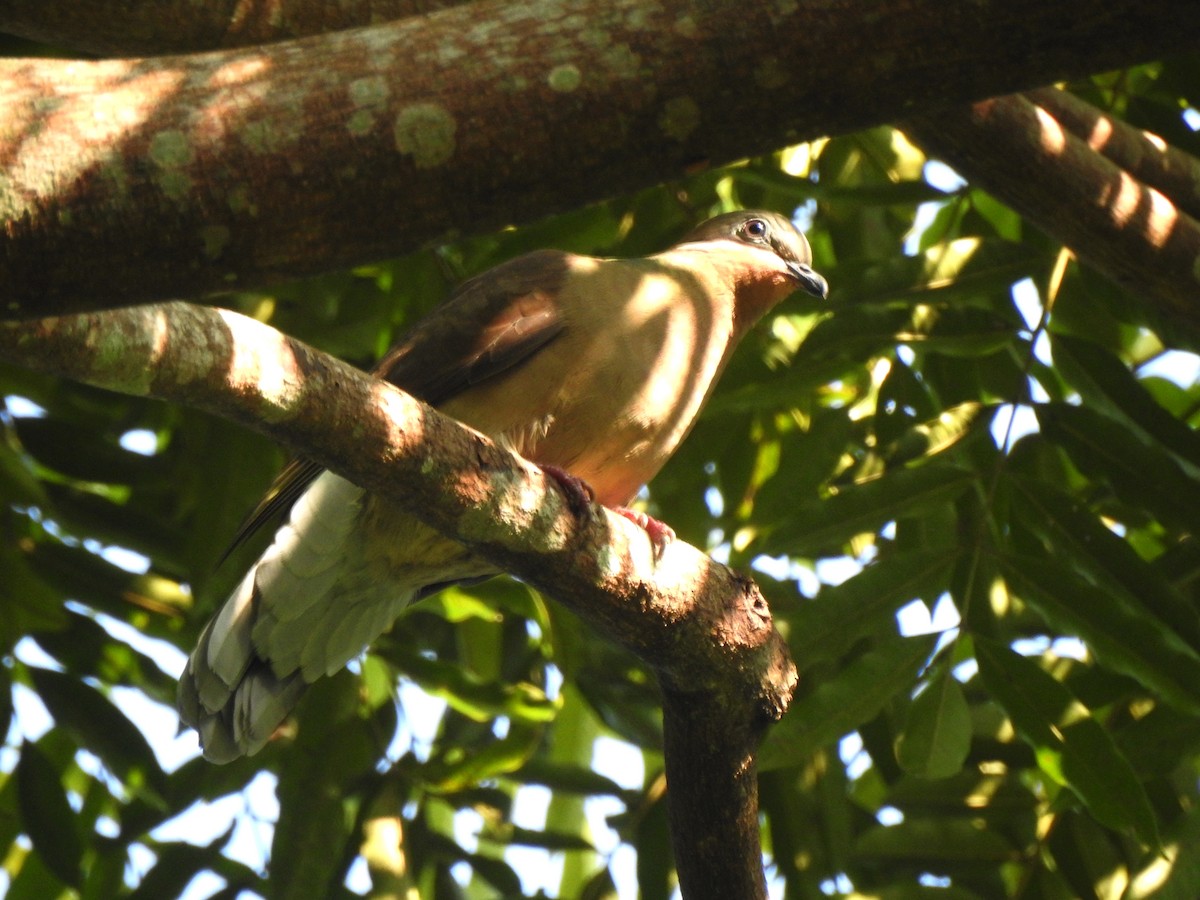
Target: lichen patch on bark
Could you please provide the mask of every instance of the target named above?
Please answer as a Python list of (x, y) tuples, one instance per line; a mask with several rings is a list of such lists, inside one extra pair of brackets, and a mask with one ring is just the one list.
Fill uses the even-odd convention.
[(422, 102), (408, 105), (397, 115), (394, 128), (395, 147), (403, 154), (411, 156), (416, 167), (421, 169), (438, 167), (453, 158), (456, 145), (455, 141), (456, 121), (446, 108), (436, 103)]

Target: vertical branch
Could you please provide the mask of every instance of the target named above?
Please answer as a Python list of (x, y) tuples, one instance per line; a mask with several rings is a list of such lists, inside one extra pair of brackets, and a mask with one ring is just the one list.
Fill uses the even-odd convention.
[(663, 691), (664, 739), (669, 822), (681, 892), (685, 900), (766, 900), (758, 810), (756, 748), (760, 734), (743, 722), (722, 714), (709, 696)]

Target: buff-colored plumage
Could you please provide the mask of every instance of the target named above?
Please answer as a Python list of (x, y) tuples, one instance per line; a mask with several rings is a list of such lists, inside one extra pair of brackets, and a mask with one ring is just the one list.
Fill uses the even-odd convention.
[[(464, 284), (386, 356), (375, 373), (538, 463), (566, 471), (588, 483), (598, 503), (623, 507), (659, 470), (687, 434), (738, 340), (769, 308), (797, 289), (823, 297), (826, 283), (811, 270), (808, 243), (788, 220), (772, 212), (741, 212), (712, 218), (662, 254), (640, 259), (597, 259), (544, 250), (506, 263)], [(181, 717), (198, 730), (206, 758), (224, 762), (261, 748), (313, 680), (337, 671), (382, 633), (408, 604), (447, 584), (496, 574), (492, 566), (403, 513), (334, 474), (298, 462), (288, 469), (278, 489), (252, 518), (252, 526), (294, 499), (287, 522), (204, 631), (180, 681)]]

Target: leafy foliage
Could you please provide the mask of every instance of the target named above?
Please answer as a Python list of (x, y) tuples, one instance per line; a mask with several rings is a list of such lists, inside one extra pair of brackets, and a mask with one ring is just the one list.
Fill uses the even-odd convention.
[[(850, 892), (878, 897), (1193, 897), (1200, 894), (1200, 547), (1200, 395), (1192, 346), (1155, 326), (1139, 301), (1078, 266), (1066, 251), (988, 195), (950, 179), (893, 129), (827, 139), (535, 225), (226, 301), (316, 346), (366, 365), (459, 279), (542, 245), (616, 256), (653, 253), (707, 214), (738, 206), (797, 211), (834, 293), (828, 306), (794, 298), (748, 337), (691, 438), (648, 491), (647, 504), (681, 536), (755, 570), (802, 671), (799, 696), (761, 749), (761, 783), (771, 875), (791, 898)], [(181, 658), (255, 550), (216, 568), (227, 540), (282, 460), (262, 439), (208, 416), (0, 366), (0, 643), (0, 720), (9, 735), (0, 762), (0, 835), (11, 897), (177, 896), (202, 871), (214, 896), (349, 896), (366, 868), (376, 896), (493, 897), (530, 891), (510, 847), (540, 848), (564, 858), (558, 896), (611, 898), (622, 871), (583, 820), (589, 799), (620, 801), (608, 824), (634, 849), (641, 896), (665, 899), (671, 890), (655, 681), (636, 661), (591, 636), (564, 610), (510, 580), (450, 591), (409, 611), (354, 669), (316, 685), (287, 729), (258, 758), (216, 768), (140, 733), (148, 708), (168, 717)], [(1077, 86), (1084, 95), (1195, 154), (1200, 142), (1178, 116), (1196, 89), (1194, 65), (1166, 62)], [(228, 831), (199, 839), (185, 828), (195, 806), (243, 796), (262, 771), (273, 775), (280, 809), (263, 814), (273, 865), (266, 871), (237, 857)], [(620, 783), (592, 770), (606, 738), (636, 747), (645, 777)], [(535, 788), (549, 801), (542, 828), (513, 810)], [(940, 634), (913, 633), (913, 623), (936, 611)], [(44, 731), (29, 724), (35, 696), (49, 713)]]

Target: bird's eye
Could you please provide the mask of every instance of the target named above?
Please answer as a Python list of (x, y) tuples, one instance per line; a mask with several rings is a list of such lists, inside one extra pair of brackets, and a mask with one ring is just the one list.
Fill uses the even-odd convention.
[(768, 229), (766, 222), (761, 219), (753, 218), (746, 221), (742, 227), (742, 235), (749, 240), (760, 240), (764, 238), (767, 233)]

